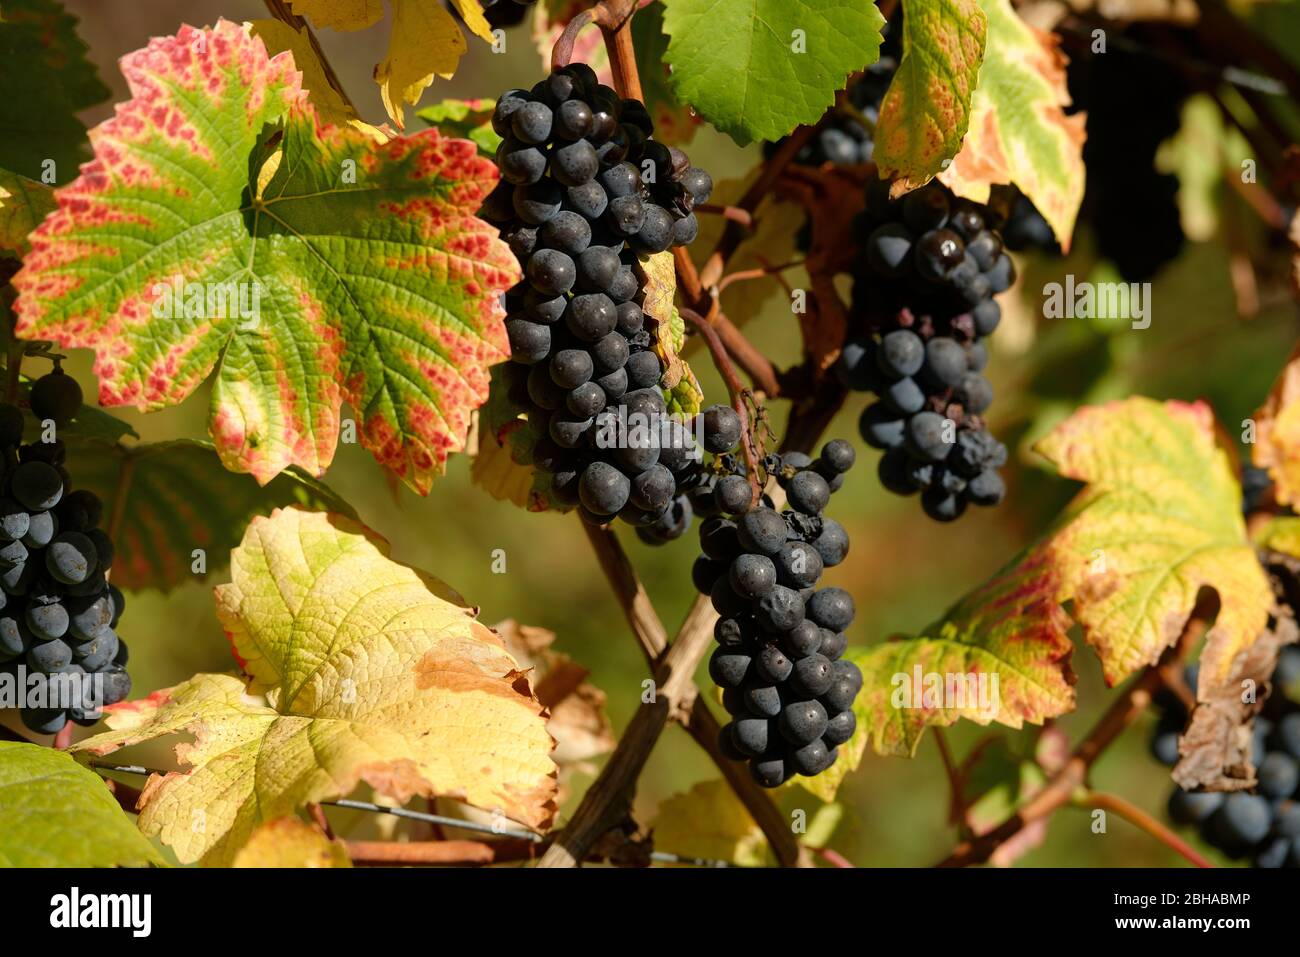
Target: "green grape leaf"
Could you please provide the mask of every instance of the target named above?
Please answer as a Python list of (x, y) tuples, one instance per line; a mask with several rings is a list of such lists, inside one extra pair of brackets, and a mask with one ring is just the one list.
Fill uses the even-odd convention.
[[(957, 603), (942, 618), (915, 637), (900, 637), (866, 649), (853, 658), (864, 674), (864, 688), (857, 698), (858, 730), (879, 754), (913, 756), (926, 726), (948, 726), (963, 718), (984, 725), (995, 722), (1015, 729), (1069, 712), (1075, 706), (1074, 675), (1069, 663), (1072, 647), (1067, 633), (1071, 622), (1057, 599), (1061, 573), (1047, 554), (1029, 553)], [(841, 748), (852, 750), (853, 740)]]
[(669, 84), (677, 97), (743, 146), (756, 139), (777, 140), (801, 124), (814, 124), (833, 103), (836, 91), (844, 87), (847, 76), (877, 60), (884, 18), (869, 0), (673, 0), (665, 5), (663, 27), (670, 37), (665, 60), (670, 69)]
[(447, 139), (434, 130), (380, 144), (351, 126), (321, 126), (304, 93), (290, 52), (271, 57), (248, 29), (222, 20), (214, 29), (183, 29), (121, 60), (133, 97), (90, 134), (97, 155), (78, 181), (56, 192), (60, 206), (32, 236), (32, 250), (16, 277), (18, 336), (95, 349), (101, 403), (155, 410), (186, 399), (215, 368), (209, 427), (225, 466), (266, 482), (292, 464), (322, 475), (335, 453), (344, 400), (356, 411), (359, 440), (385, 465), (422, 495), (465, 439), (473, 410), (487, 397), (488, 367), (508, 355), (500, 296), (521, 274), (506, 244), (473, 214), (496, 181), (495, 169), (467, 141)]
[(958, 194), (977, 202), (988, 202), (991, 184), (1015, 183), (1043, 214), (1064, 250), (1068, 251), (1076, 217), (1083, 196), (1085, 175), (1082, 152), (1085, 135), (1085, 117), (1081, 114), (1067, 116), (1064, 110), (1071, 102), (1066, 82), (1066, 60), (1054, 35), (1040, 33), (1020, 19), (1008, 0), (979, 0), (987, 19), (987, 46), (971, 105), (969, 129), (959, 152), (938, 178)]
[(1155, 663), (1164, 650), (1178, 640), (1203, 586), (1215, 589), (1221, 607), (1201, 653), (1198, 698), (1205, 701), (1221, 685), (1232, 682), (1234, 662), (1263, 634), (1274, 596), (1248, 537), (1241, 513), (1241, 494), (1229, 453), (1217, 442), (1214, 416), (1208, 405), (1134, 397), (1079, 410), (1034, 446), (1065, 476), (1088, 483), (1043, 549), (1059, 572), (1061, 601), (1073, 600), (1072, 613), (1101, 659), (1106, 680), (1112, 686), (1142, 666)]
[[(75, 486), (95, 492), (104, 501), (105, 525), (116, 529), (112, 582), (127, 591), (154, 588), (166, 591), (187, 580), (200, 580), (225, 569), (230, 550), (238, 545), (243, 529), (253, 517), (290, 504), (357, 517), (352, 507), (321, 482), (292, 466), (264, 486), (222, 467), (212, 443), (189, 440), (134, 444), (66, 436)], [(203, 549), (206, 566), (202, 574), (193, 573), (193, 549)]]
[(631, 31), (642, 88), (643, 100), (653, 120), (655, 139), (668, 145), (683, 145), (689, 143), (701, 121), (699, 117), (679, 101), (670, 84), (667, 55), (668, 37), (663, 28), (663, 3), (652, 3), (638, 11), (632, 22)]
[(87, 47), (76, 34), (77, 19), (66, 12), (56, 0), (5, 0), (0, 28), (0, 106), (0, 166), (40, 182), (68, 182), (76, 175), (78, 164), (86, 158), (86, 130), (75, 113), (108, 99), (109, 91), (99, 79), (93, 64), (86, 58)]
[(468, 139), (477, 145), (482, 156), (494, 157), (503, 138), (491, 127), (491, 119), (495, 106), (495, 101), (491, 99), (476, 99), (466, 100), (446, 99), (420, 110), (417, 114), (420, 119), (437, 128), (446, 136)]
[(165, 864), (156, 849), (139, 831), (97, 774), (77, 763), (67, 752), (31, 744), (0, 741), (0, 867), (17, 868), (142, 866)]
[(9, 253), (14, 258), (21, 258), (28, 250), (27, 235), (56, 207), (52, 189), (34, 180), (0, 168), (0, 253)]
[(386, 543), (365, 527), (338, 516), (292, 508), (254, 519), (231, 558), (231, 582), (216, 588), (217, 613), (249, 682), (232, 675), (200, 674), (173, 688), (106, 708), (109, 731), (74, 744), (76, 754), (97, 755), (182, 732), (194, 736), (177, 754), (188, 770), (152, 779), (142, 794), (139, 828), (172, 847), (180, 861), (228, 865), (260, 825), (312, 803), (348, 796), (362, 781), (400, 805), (416, 797), (446, 796), (540, 829), (549, 826), (555, 813), (556, 772), (545, 712), (500, 636), (476, 620), (475, 611), (446, 584), (388, 558)]
[(903, 56), (881, 104), (876, 128), (874, 157), (882, 178), (897, 178), (895, 193), (917, 187), (932, 179), (959, 150), (970, 120), (971, 103), (985, 50), (987, 20), (977, 0), (905, 0), (902, 28)]

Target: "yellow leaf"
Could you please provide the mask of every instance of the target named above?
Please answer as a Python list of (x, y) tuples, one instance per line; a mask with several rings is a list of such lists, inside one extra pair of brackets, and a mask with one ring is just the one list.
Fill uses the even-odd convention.
[(510, 502), (519, 507), (534, 510), (535, 498), (533, 492), (536, 482), (536, 471), (530, 466), (518, 464), (514, 461), (508, 448), (493, 433), (486, 433), (480, 428), (477, 446), (471, 465), (472, 480), (497, 500)]
[(720, 779), (698, 783), (688, 792), (676, 794), (663, 803), (653, 824), (653, 835), (656, 848), (683, 856), (725, 861), (744, 866), (762, 866), (767, 862), (768, 846), (765, 836), (728, 784)]
[(52, 189), (41, 183), (0, 168), (0, 253), (11, 253), (21, 257), (29, 249), (27, 237), (56, 206)]
[(295, 817), (284, 817), (266, 822), (257, 828), (235, 856), (232, 865), (236, 868), (350, 868), (351, 863), (343, 843), (329, 839), (320, 829)]
[(318, 27), (342, 31), (362, 30), (376, 23), (383, 15), (383, 0), (288, 0), (293, 12), (308, 19)]
[(1292, 353), (1270, 392), (1262, 408), (1256, 412), (1254, 418), (1256, 433), (1252, 451), (1253, 465), (1267, 470), (1274, 483), (1274, 495), (1281, 505), (1292, 505), (1300, 500), (1300, 345)]
[(347, 796), (361, 781), (402, 804), (417, 795), (450, 797), (535, 827), (548, 827), (554, 814), (555, 772), (543, 710), (502, 642), (447, 585), (387, 558), (387, 546), (364, 526), (341, 517), (291, 508), (252, 521), (231, 560), (232, 582), (216, 588), (217, 613), (251, 682), (229, 675), (201, 674), (177, 686), (116, 707), (107, 722), (112, 730), (79, 743), (75, 750), (97, 754), (182, 731), (193, 735), (194, 743), (177, 746), (177, 759), (193, 770), (151, 778), (141, 797), (140, 827), (173, 847), (180, 860), (226, 865), (259, 825), (311, 803)]
[(334, 125), (361, 125), (357, 113), (329, 83), (325, 69), (310, 42), (306, 28), (297, 30), (282, 21), (273, 19), (262, 19), (249, 22), (252, 34), (261, 40), (272, 57), (284, 52), (290, 53), (295, 67), (302, 75), (302, 84), (322, 121)]
[(393, 0), (394, 15), (388, 49), (385, 59), (375, 67), (374, 79), (380, 84), (381, 94), (387, 113), (401, 129), (405, 129), (402, 102), (415, 105), (436, 76), (450, 79), (467, 47), (464, 35), (449, 12), (439, 4), (420, 0)]
[(492, 28), (485, 17), (480, 0), (451, 0), (467, 26), (473, 33), (489, 43), (494, 43), (495, 39)]
[(1241, 493), (1227, 452), (1216, 443), (1214, 416), (1206, 404), (1133, 398), (1079, 410), (1036, 445), (1036, 450), (1054, 463), (1063, 475), (1087, 482), (1059, 531), (1043, 546), (1061, 569), (1060, 601), (1073, 599), (1073, 613), (1101, 659), (1108, 684), (1115, 684), (1143, 665), (1151, 664), (1178, 639), (1203, 585), (1217, 591), (1221, 607), (1202, 654), (1198, 698), (1206, 701), (1214, 688), (1230, 680), (1234, 658), (1254, 643), (1263, 631), (1272, 602), (1272, 590), (1247, 537), (1241, 513)]

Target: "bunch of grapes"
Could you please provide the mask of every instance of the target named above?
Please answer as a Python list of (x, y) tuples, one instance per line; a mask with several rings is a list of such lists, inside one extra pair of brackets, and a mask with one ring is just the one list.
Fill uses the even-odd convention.
[[(1168, 800), (1168, 814), (1175, 823), (1195, 826), (1203, 839), (1233, 859), (1250, 859), (1256, 868), (1300, 867), (1300, 706), (1282, 691), (1300, 681), (1300, 648), (1292, 646), (1282, 649), (1271, 681), (1273, 689), (1262, 713), (1254, 718), (1254, 762), (1257, 772), (1256, 793), (1190, 792), (1177, 787)], [(1163, 710), (1151, 739), (1151, 753), (1162, 763), (1173, 767), (1179, 759), (1179, 738), (1189, 717), (1180, 699), (1166, 693), (1156, 699)], [(1198, 671), (1193, 664), (1185, 673), (1187, 684), (1195, 693)]]
[[(23, 707), (21, 717), (26, 726), (37, 733), (57, 733), (69, 719), (84, 726), (96, 723), (98, 707), (125, 699), (131, 689), (126, 670), (127, 648), (114, 631), (125, 605), (122, 593), (105, 580), (114, 556), (112, 540), (98, 527), (104, 513), (100, 499), (88, 490), (74, 490), (64, 465), (65, 449), (62, 441), (23, 443), (24, 414), (17, 406), (0, 403), (0, 445), (4, 458), (0, 515), (0, 666), (15, 670), (19, 665), (47, 677), (81, 675), (83, 694), (68, 707)], [(67, 423), (81, 405), (82, 393), (75, 381), (57, 368), (34, 383), (30, 395), (31, 410), (39, 422)], [(98, 696), (89, 678), (102, 675), (102, 696)], [(60, 682), (46, 681), (52, 691)]]
[(502, 180), (484, 203), (480, 216), (499, 227), (524, 269), (525, 278), (505, 295), (512, 363), (506, 367), (505, 380), (511, 404), (525, 413), (533, 443), (529, 464), (550, 475), (552, 498), (562, 507), (577, 506), (587, 520), (601, 525), (617, 515), (638, 529), (643, 540), (659, 543), (682, 535), (691, 521), (691, 506), (685, 494), (698, 479), (700, 454), (691, 428), (702, 431), (705, 450), (718, 453), (735, 447), (740, 437), (741, 418), (727, 406), (705, 408), (698, 423), (679, 422), (667, 416), (657, 324), (641, 310), (645, 292), (638, 270), (638, 257), (692, 242), (699, 228), (692, 209), (710, 196), (712, 180), (680, 151), (654, 141), (651, 117), (640, 101), (621, 98), (582, 63), (557, 70), (530, 91), (512, 90), (501, 96), (491, 122), (503, 139), (496, 158)]
[(854, 448), (844, 440), (831, 440), (815, 461), (800, 453), (789, 453), (770, 464), (786, 494), (789, 508), (778, 512), (766, 495), (754, 506), (748, 478), (733, 471), (717, 480), (712, 490), (712, 513), (699, 527), (702, 553), (692, 568), (693, 583), (701, 593), (708, 594), (720, 618), (714, 630), (718, 646), (708, 664), (713, 681), (723, 688), (723, 704), (734, 720), (723, 728), (719, 744), (730, 758), (748, 761), (753, 777), (764, 787), (776, 787), (794, 775), (816, 776), (831, 766), (857, 726), (852, 704), (863, 683), (858, 666), (842, 658), (855, 609), (851, 595), (839, 588), (816, 588), (824, 568), (841, 563), (850, 546), (844, 527), (822, 513), (854, 462)]
[(854, 278), (853, 313), (865, 321), (868, 333), (846, 342), (835, 370), (848, 389), (873, 392), (878, 398), (861, 416), (860, 431), (867, 444), (885, 452), (878, 465), (881, 483), (901, 496), (920, 492), (925, 513), (938, 521), (954, 521), (971, 504), (996, 505), (1006, 492), (998, 470), (1006, 461), (1006, 448), (986, 430), (981, 416), (992, 402), (992, 387), (982, 373), (989, 357), (983, 340), (996, 329), (1002, 314), (994, 296), (1010, 287), (1016, 273), (988, 208), (956, 198), (936, 181), (897, 200), (888, 199), (888, 184), (876, 182), (869, 188), (866, 212), (858, 226), (863, 248)]

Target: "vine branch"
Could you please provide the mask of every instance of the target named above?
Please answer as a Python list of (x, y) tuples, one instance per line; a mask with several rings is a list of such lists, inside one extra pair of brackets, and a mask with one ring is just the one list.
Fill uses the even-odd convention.
[(1214, 866), (1167, 826), (1122, 797), (1114, 794), (1090, 791), (1075, 801), (1081, 806), (1103, 809), (1114, 813), (1155, 838), (1199, 868), (1210, 868)]
[(1074, 750), (1065, 764), (1034, 797), (998, 827), (980, 836), (960, 842), (950, 855), (936, 866), (957, 867), (987, 862), (998, 848), (1032, 822), (1047, 817), (1071, 801), (1077, 790), (1086, 786), (1088, 773), (1095, 761), (1148, 706), (1154, 693), (1164, 682), (1164, 674), (1177, 667), (1193, 642), (1218, 611), (1219, 602), (1216, 593), (1203, 589), (1191, 614), (1175, 644), (1167, 650), (1158, 663), (1147, 667), (1122, 695), (1113, 702), (1091, 731)]

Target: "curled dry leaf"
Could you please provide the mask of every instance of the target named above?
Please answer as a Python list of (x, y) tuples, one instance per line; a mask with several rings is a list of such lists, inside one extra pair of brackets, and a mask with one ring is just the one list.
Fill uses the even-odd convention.
[(538, 701), (551, 713), (546, 727), (556, 742), (553, 758), (563, 771), (569, 768), (586, 771), (590, 769), (589, 760), (613, 749), (615, 740), (605, 709), (606, 694), (586, 679), (590, 673), (566, 654), (551, 649), (556, 637), (555, 632), (539, 627), (522, 625), (513, 619), (506, 619), (493, 627), (503, 639), (507, 649), (523, 668), (531, 668), (530, 680)]
[(1262, 708), (1281, 647), (1300, 640), (1300, 631), (1289, 609), (1278, 607), (1268, 625), (1255, 642), (1237, 656), (1232, 663), (1232, 680), (1213, 688), (1208, 699), (1201, 697), (1179, 742), (1180, 759), (1172, 773), (1173, 781), (1186, 790), (1202, 789), (1214, 791), (1244, 790), (1256, 785), (1253, 761), (1253, 718)]
[(1300, 347), (1296, 347), (1273, 386), (1264, 404), (1254, 415), (1255, 441), (1252, 447), (1252, 460), (1254, 465), (1267, 470), (1274, 484), (1274, 496), (1280, 505), (1292, 505), (1300, 501)]
[(231, 559), (232, 582), (216, 588), (217, 609), (237, 659), (252, 681), (229, 675), (201, 674), (171, 689), (113, 707), (107, 732), (78, 743), (78, 754), (106, 754), (122, 747), (177, 733), (193, 735), (193, 742), (177, 745), (177, 760), (190, 771), (151, 777), (142, 794), (140, 827), (173, 847), (180, 860), (226, 865), (259, 825), (311, 803), (343, 797), (363, 782), (403, 804), (415, 796), (447, 796), (537, 828), (548, 827), (555, 813), (555, 769), (543, 709), (498, 634), (475, 620), (475, 612), (447, 585), (388, 558), (386, 544), (361, 524), (336, 516), (293, 508), (253, 520)]

